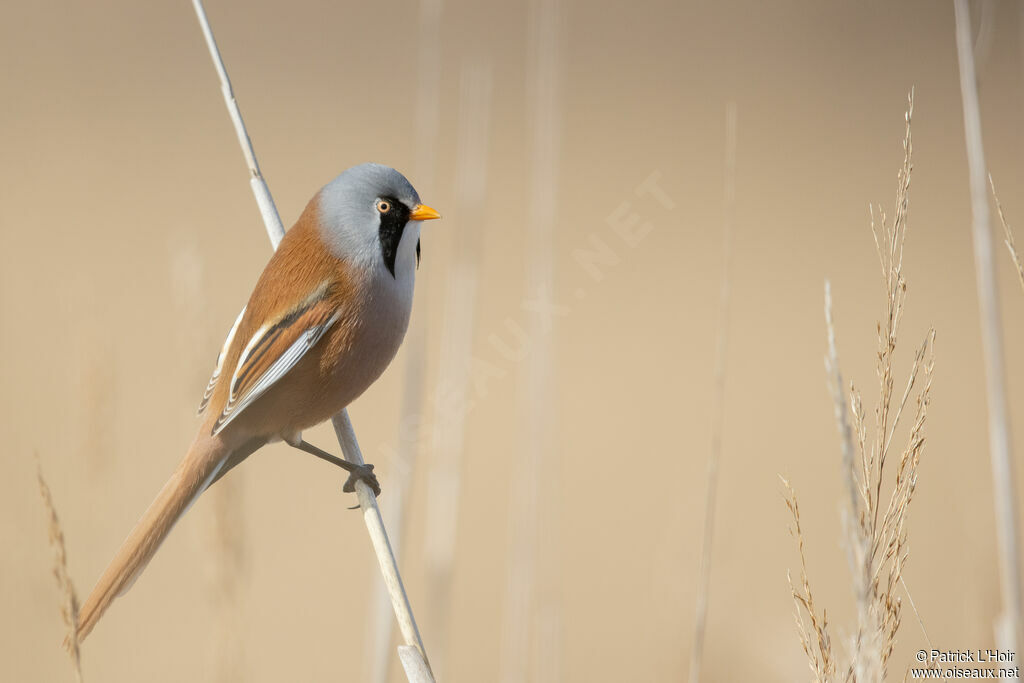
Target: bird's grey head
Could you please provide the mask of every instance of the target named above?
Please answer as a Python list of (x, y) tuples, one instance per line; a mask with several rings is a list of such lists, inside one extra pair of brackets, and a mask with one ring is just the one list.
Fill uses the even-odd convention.
[(397, 278), (396, 267), (414, 267), (418, 252), (420, 221), (440, 217), (436, 211), (421, 204), (418, 193), (403, 175), (391, 167), (372, 163), (365, 163), (346, 170), (323, 188), (319, 194), (320, 226), (326, 243), (335, 255), (355, 263), (369, 267), (382, 266)]

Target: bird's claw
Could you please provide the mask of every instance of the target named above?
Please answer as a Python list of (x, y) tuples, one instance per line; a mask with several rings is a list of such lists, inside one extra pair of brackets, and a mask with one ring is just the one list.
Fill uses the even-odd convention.
[(357, 481), (362, 481), (368, 485), (374, 493), (375, 497), (380, 495), (381, 488), (376, 476), (373, 472), (374, 466), (371, 464), (355, 465), (349, 475), (343, 487), (343, 491), (349, 493), (355, 492), (355, 485)]

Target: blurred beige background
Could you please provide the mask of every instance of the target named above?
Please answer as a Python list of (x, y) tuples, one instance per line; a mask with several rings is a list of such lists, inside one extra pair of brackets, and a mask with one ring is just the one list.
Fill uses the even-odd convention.
[[(683, 680), (689, 661), (708, 454), (723, 215), (724, 111), (731, 99), (738, 107), (736, 234), (724, 443), (706, 653), (706, 681), (805, 681), (807, 666), (795, 635), (785, 571), (797, 563), (777, 474), (789, 476), (801, 497), (811, 580), (840, 637), (852, 627), (852, 596), (840, 533), (838, 443), (824, 376), (823, 279), (832, 279), (843, 371), (873, 400), (875, 324), (885, 307), (866, 207), (893, 204), (907, 90), (916, 86), (915, 159), (905, 265), (909, 294), (899, 359), (903, 373), (930, 324), (937, 328), (937, 368), (926, 450), (910, 521), (911, 556), (905, 577), (936, 648), (991, 648), (998, 600), (989, 463), (952, 6), (936, 2), (565, 2), (561, 49), (561, 127), (554, 262), (556, 299), (569, 309), (554, 330), (556, 453), (547, 465), (562, 485), (559, 497), (545, 504), (561, 544), (544, 583), (555, 588), (562, 625), (561, 681)], [(72, 573), (83, 596), (194, 436), (194, 412), (220, 343), (270, 253), (214, 75), (189, 3), (5, 3), (0, 24), (0, 230), (0, 400), (5, 458), (0, 483), (0, 678), (7, 681), (70, 681), (33, 454), (39, 454), (64, 524)], [(336, 472), (304, 455), (273, 445), (231, 475), (232, 488), (207, 494), (176, 529), (137, 585), (102, 621), (84, 649), (85, 678), (98, 681), (363, 680), (374, 566), (365, 530)], [(438, 170), (419, 193), (447, 219), (426, 227), (415, 318), (427, 318), (427, 393), (434, 393), (444, 281), (458, 241), (484, 230), (474, 355), (503, 368), (468, 418), (448, 646), (441, 673), (448, 682), (498, 679), (509, 542), (510, 485), (523, 449), (520, 370), (497, 354), (487, 339), (523, 316), (524, 226), (528, 213), (527, 6), (522, 3), (447, 1), (442, 12)], [(208, 9), (263, 168), (287, 225), (317, 189), (350, 164), (373, 159), (413, 172), (418, 3), (210, 2)], [(1024, 242), (1021, 6), (999, 1), (989, 51), (979, 66), (986, 152), (1009, 217)], [(490, 62), (494, 77), (485, 218), (460, 221), (454, 188), (460, 71), (467, 61)], [(350, 411), (365, 452), (388, 484), (405, 365), (403, 356)], [(1024, 454), (1024, 296), (1000, 244), (998, 255), (1012, 418)], [(423, 543), (424, 471), (421, 466), (408, 502), (412, 520), (402, 569), (421, 624), (431, 623)], [(615, 245), (618, 261), (596, 282), (572, 256), (595, 235)], [(624, 246), (606, 221), (625, 202), (654, 227), (637, 246)], [(892, 670), (897, 677), (925, 638), (908, 608)], [(653, 172), (677, 208), (670, 211), (634, 191)], [(329, 428), (319, 428), (310, 440), (335, 449)], [(223, 517), (239, 559), (224, 552)]]

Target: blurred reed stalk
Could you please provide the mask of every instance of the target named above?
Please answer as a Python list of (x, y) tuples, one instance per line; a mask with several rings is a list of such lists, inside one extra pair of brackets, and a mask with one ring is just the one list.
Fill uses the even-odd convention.
[(1017, 272), (1022, 289), (1024, 289), (1024, 262), (1017, 251), (1013, 233), (1011, 228), (1006, 220), (1002, 206), (997, 196), (993, 180), (990, 173), (989, 178), (993, 199), (995, 202), (998, 214), (1004, 233), (1004, 241)]
[[(388, 587), (396, 617), (399, 623), (405, 644), (398, 649), (409, 681), (413, 683), (434, 683), (422, 641), (397, 566), (375, 497), (368, 485), (361, 481), (356, 483), (356, 491), (366, 526), (376, 553), (384, 580)], [(276, 249), (284, 234), (284, 228), (267, 185), (262, 176), (224, 65), (201, 0), (192, 1), (210, 53), (221, 82), (223, 96), (250, 173), (250, 183), (273, 247)], [(347, 411), (343, 409), (332, 420), (344, 457), (355, 464), (363, 464), (363, 458)]]
[[(560, 458), (554, 457), (554, 427), (552, 419), (555, 394), (553, 320), (538, 315), (531, 317), (526, 336), (531, 342), (530, 354), (522, 368), (522, 408), (524, 416), (525, 446), (512, 480), (510, 507), (510, 553), (504, 614), (500, 675), (501, 683), (523, 683), (527, 681), (559, 681), (561, 677), (561, 625), (559, 544)], [(529, 7), (527, 54), (528, 151), (530, 167), (529, 190), (529, 211), (526, 224), (526, 258), (525, 299), (549, 302), (554, 299), (553, 239), (556, 228), (562, 114), (561, 89), (561, 50), (566, 38), (564, 11), (560, 0), (533, 0)]]
[(89, 398), (79, 404), (85, 421), (81, 428), (83, 435), (78, 445), (77, 458), (88, 465), (90, 472), (101, 472), (108, 467), (112, 453), (117, 453), (116, 437), (109, 425), (116, 424), (118, 405), (117, 399), (118, 375), (118, 364), (114, 361), (115, 351), (98, 335), (91, 325), (79, 333), (84, 339), (82, 357), (77, 361), (82, 370), (82, 395)]
[(999, 570), (1003, 606), (997, 631), (1001, 647), (1023, 652), (1021, 573), (1016, 488), (1009, 432), (1002, 333), (985, 176), (987, 172), (984, 154), (969, 10), (966, 0), (954, 0), (957, 45), (972, 212), (972, 230), (987, 393), (990, 450), (999, 556)]
[(244, 626), (241, 614), (242, 596), (246, 573), (246, 544), (241, 481), (237, 476), (231, 481), (220, 481), (213, 499), (214, 524), (208, 537), (215, 549), (211, 556), (213, 560), (213, 575), (210, 587), (213, 597), (213, 603), (218, 606), (219, 638), (215, 645), (217, 665), (217, 677), (222, 683), (239, 682), (245, 680), (243, 668), (244, 656), (243, 640), (238, 636)]
[(62, 597), (60, 613), (68, 632), (65, 643), (71, 660), (76, 682), (82, 683), (81, 659), (78, 630), (79, 603), (76, 590), (68, 570), (66, 549), (63, 530), (55, 508), (50, 490), (37, 459), (37, 477), (40, 495), (48, 517), (48, 536), (53, 555), (53, 574)]
[(705, 517), (697, 592), (695, 625), (689, 676), (690, 683), (699, 683), (706, 630), (710, 575), (719, 469), (724, 429), (724, 403), (731, 292), (731, 270), (735, 213), (735, 184), (737, 112), (736, 103), (731, 101), (726, 106), (723, 243), (723, 266), (719, 299), (719, 326), (716, 346), (711, 419), (711, 439), (707, 473)]
[(437, 385), (444, 387), (445, 401), (436, 408), (433, 423), (430, 466), (428, 475), (425, 544), (429, 602), (427, 611), (437, 671), (443, 672), (443, 663), (448, 651), (452, 583), (454, 570), (467, 412), (470, 406), (470, 388), (479, 281), (478, 268), (482, 256), (488, 218), (485, 211), (493, 81), (492, 67), (486, 59), (468, 58), (461, 67), (455, 178), (455, 213), (459, 224), (465, 226), (456, 240), (453, 262), (446, 275)]
[(977, 73), (980, 74), (989, 60), (997, 26), (998, 0), (976, 0), (976, 6), (980, 6), (978, 28), (973, 44), (972, 50)]
[[(427, 348), (429, 315), (413, 315), (403, 346), (405, 359), (405, 374), (399, 416), (397, 440), (398, 446), (389, 469), (388, 494), (381, 503), (382, 517), (390, 522), (390, 531), (397, 559), (404, 557), (406, 542), (405, 528), (408, 521), (408, 501), (421, 445), (424, 425), (424, 389), (427, 364)], [(437, 141), (440, 126), (441, 34), (442, 0), (420, 0), (417, 37), (418, 43), (415, 108), (414, 121), (414, 176), (417, 187), (433, 188), (436, 173)], [(389, 680), (393, 658), (390, 653), (394, 628), (390, 596), (383, 582), (374, 582), (371, 606), (371, 636), (368, 640), (366, 667), (366, 679), (374, 683), (385, 683)], [(431, 278), (426, 271), (417, 276), (416, 295), (421, 303), (430, 301)]]
[[(224, 683), (243, 680), (242, 663), (244, 659), (241, 639), (237, 638), (242, 624), (239, 606), (246, 571), (245, 554), (245, 528), (242, 510), (242, 475), (237, 474), (223, 480), (205, 494), (212, 502), (213, 520), (205, 540), (210, 546), (210, 572), (208, 588), (212, 604), (216, 606), (219, 629), (216, 639), (210, 641), (216, 663), (216, 679)], [(175, 317), (182, 322), (177, 327), (178, 360), (181, 370), (185, 375), (205, 366), (206, 358), (197, 358), (196, 349), (208, 346), (206, 336), (201, 330), (208, 329), (209, 308), (206, 304), (203, 261), (195, 243), (190, 242), (173, 247), (170, 266)], [(186, 417), (188, 428), (193, 428), (194, 415), (189, 412)], [(195, 382), (204, 381), (200, 375)]]
[[(828, 345), (825, 364), (840, 440), (841, 470), (845, 488), (842, 537), (848, 554), (857, 610), (857, 626), (843, 662), (833, 646), (826, 611), (817, 612), (807, 574), (802, 528), (796, 494), (785, 479), (786, 503), (794, 522), (791, 532), (797, 543), (800, 560), (800, 580), (788, 579), (794, 601), (797, 631), (815, 681), (825, 683), (839, 680), (860, 683), (884, 681), (901, 619), (902, 597), (897, 595), (908, 556), (907, 516), (916, 485), (918, 468), (925, 444), (924, 434), (934, 366), (934, 330), (930, 330), (915, 354), (902, 395), (896, 393), (893, 366), (906, 295), (906, 283), (902, 273), (904, 240), (906, 235), (912, 155), (911, 124), (914, 98), (911, 91), (906, 116), (903, 165), (898, 175), (895, 214), (891, 222), (880, 209), (877, 223), (872, 209), (871, 225), (886, 291), (886, 316), (877, 326), (878, 340), (876, 367), (880, 386), (871, 441), (861, 393), (850, 382), (848, 403), (839, 364), (830, 284), (825, 284), (825, 311)], [(897, 428), (910, 397), (918, 386), (914, 419), (896, 465), (896, 476), (891, 488), (883, 486)]]

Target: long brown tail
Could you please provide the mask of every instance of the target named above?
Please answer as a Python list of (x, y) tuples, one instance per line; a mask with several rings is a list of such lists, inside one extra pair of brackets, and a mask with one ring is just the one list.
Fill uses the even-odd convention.
[(231, 453), (219, 437), (205, 437), (205, 429), (192, 445), (172, 476), (132, 530), (100, 578), (80, 610), (78, 637), (83, 641), (114, 599), (128, 590), (169, 533), (175, 523), (187, 510), (190, 505), (210, 484), (224, 466)]

